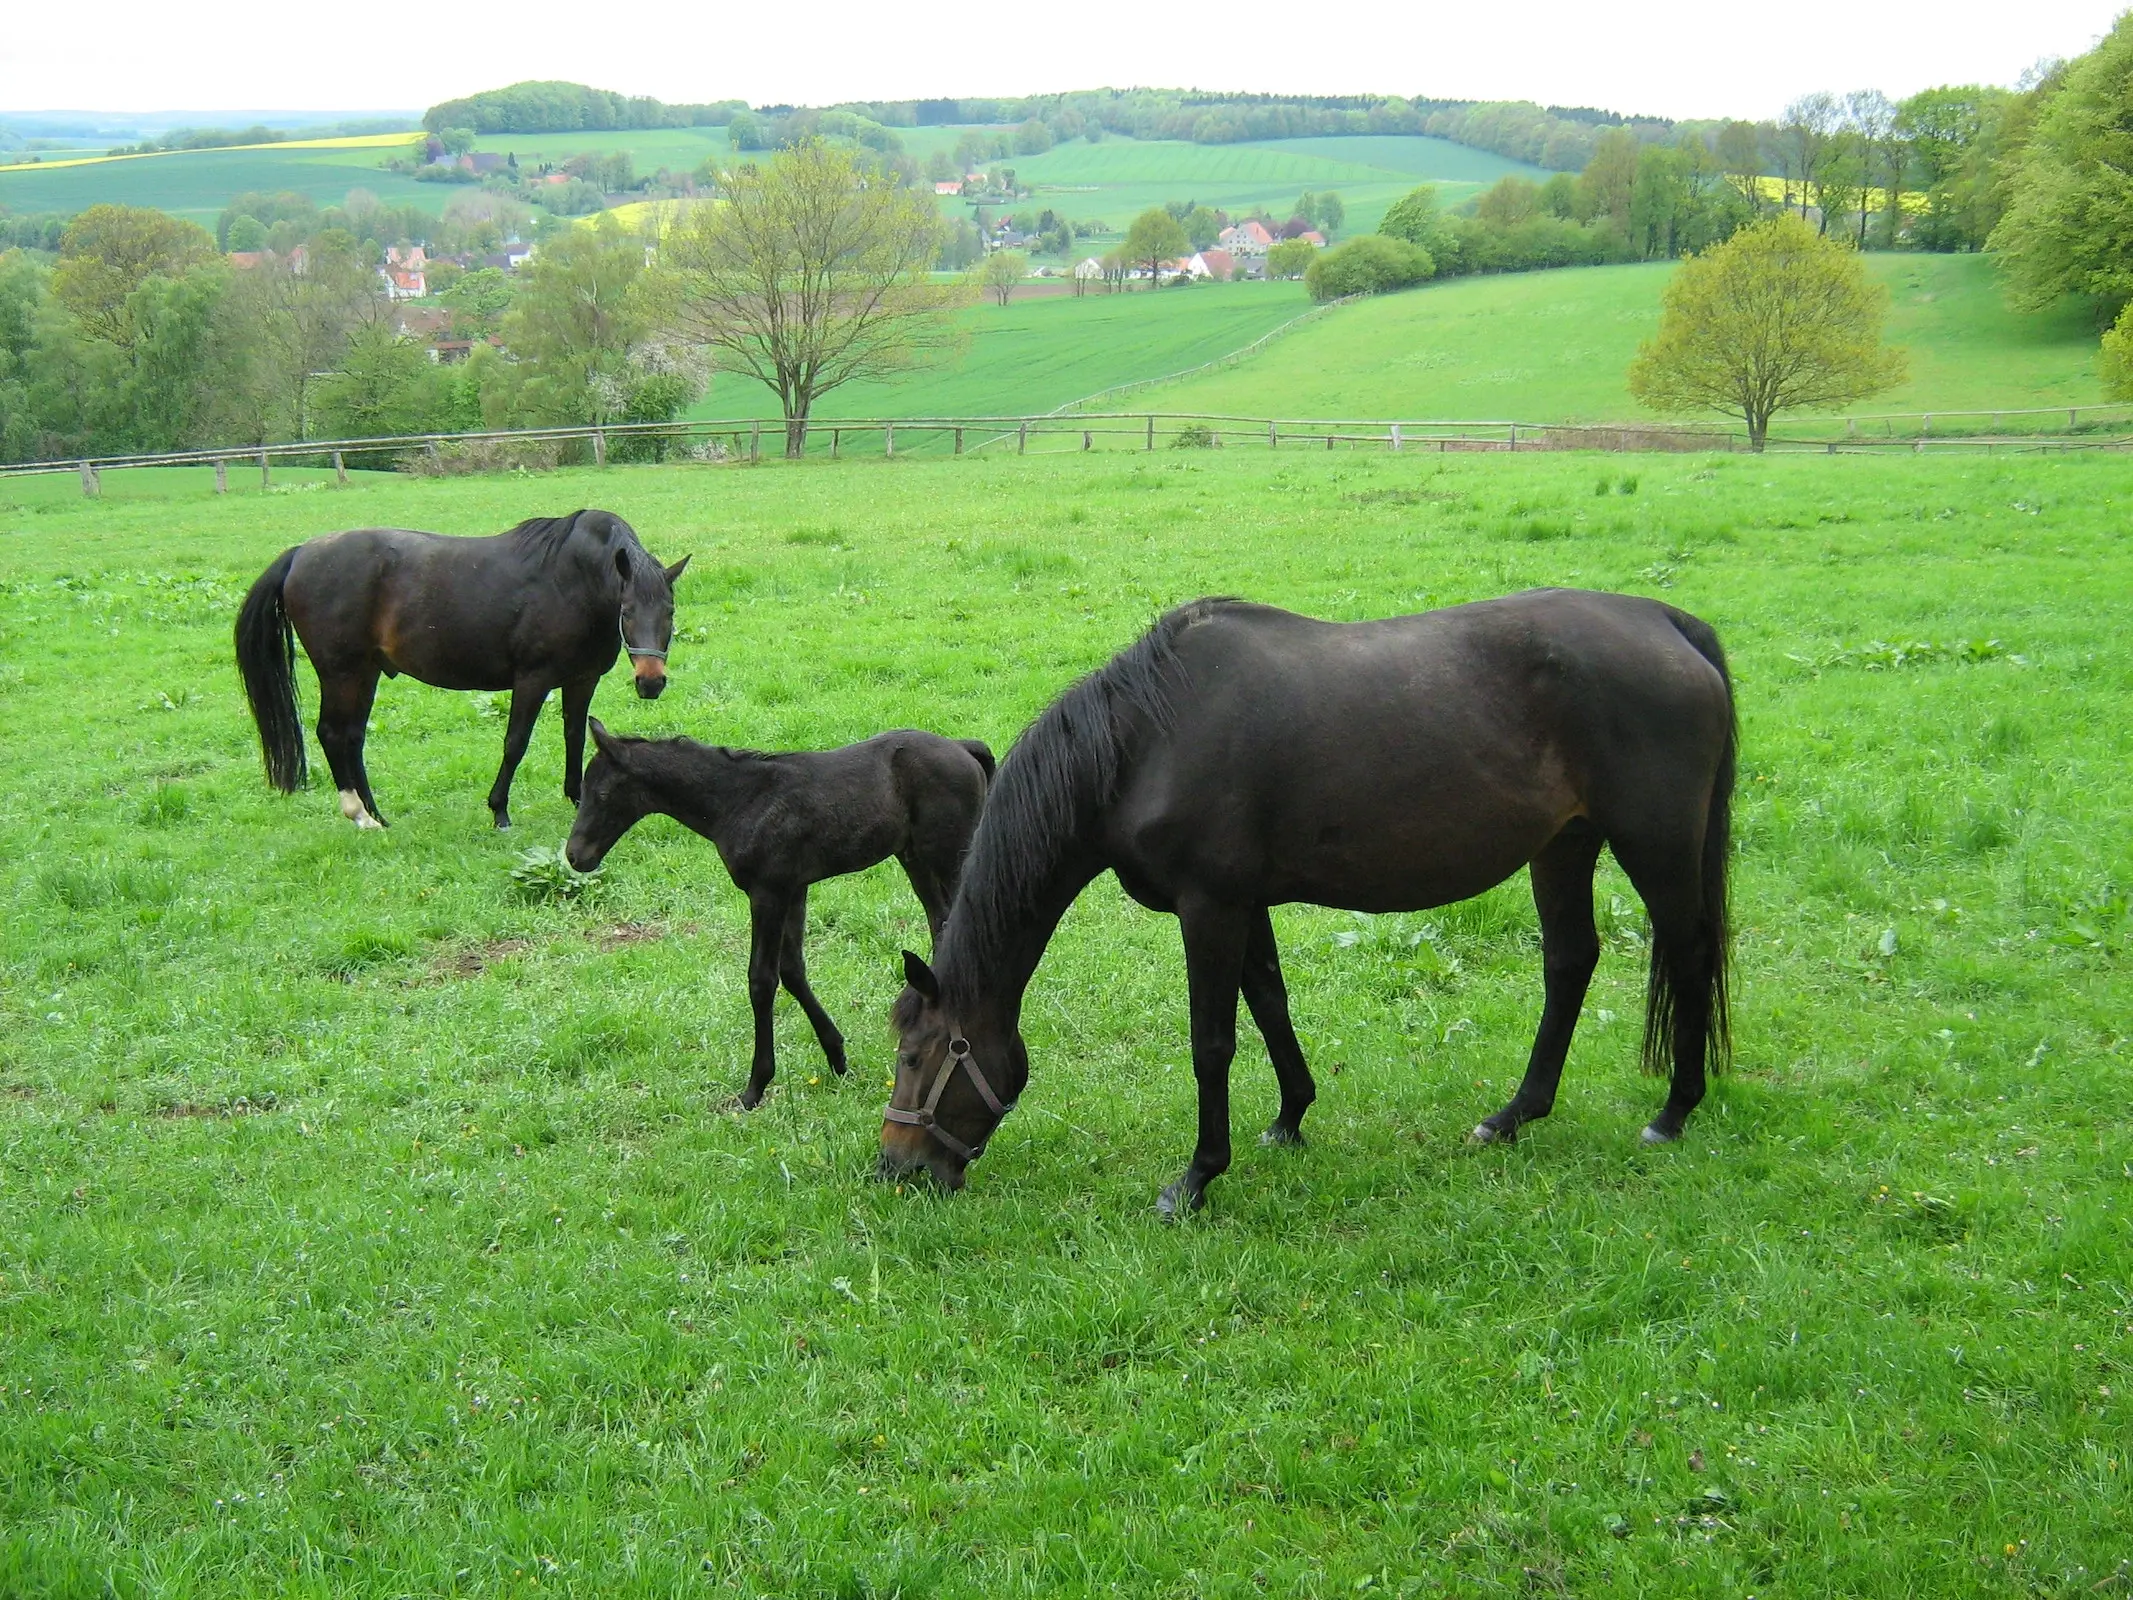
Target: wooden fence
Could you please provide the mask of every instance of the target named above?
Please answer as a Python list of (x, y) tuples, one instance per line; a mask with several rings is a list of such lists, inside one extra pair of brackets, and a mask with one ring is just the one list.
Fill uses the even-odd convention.
[[(1639, 423), (1572, 425), (1486, 420), (1286, 419), (1194, 414), (1106, 412), (1038, 416), (838, 419), (814, 420), (802, 432), (804, 456), (1017, 453), (1205, 447), (1414, 452), (1556, 451), (1723, 452), (1747, 448), (1738, 430)], [(0, 465), (0, 477), (79, 473), (84, 494), (97, 495), (104, 472), (143, 467), (201, 467), (213, 470), (217, 492), (227, 492), (231, 468), (259, 471), (261, 487), (271, 487), (275, 467), (329, 468), (345, 484), (350, 462), (437, 473), (564, 462), (681, 461), (752, 463), (786, 454), (784, 420), (756, 418), (464, 432), (275, 444)], [(1893, 418), (1821, 419), (1821, 431), (1809, 436), (1771, 434), (1771, 452), (1861, 453), (2023, 452), (2133, 448), (2133, 415), (2094, 420), (2091, 431), (2031, 434), (2007, 429), (1951, 432), (1950, 417), (2069, 416), (2069, 407), (2045, 412), (1934, 413), (1916, 433), (1872, 426)], [(2086, 411), (2125, 413), (2127, 408), (2071, 408), (2077, 430)]]

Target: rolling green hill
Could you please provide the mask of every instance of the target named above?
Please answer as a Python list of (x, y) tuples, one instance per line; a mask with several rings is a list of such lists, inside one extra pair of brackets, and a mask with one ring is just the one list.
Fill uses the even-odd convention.
[[(815, 413), (823, 418), (1042, 414), (1111, 386), (1162, 376), (1229, 354), (1310, 308), (1300, 284), (1237, 283), (1176, 290), (1022, 300), (1005, 307), (984, 303), (959, 314), (970, 341), (961, 361), (894, 383), (855, 385), (830, 396)], [(768, 388), (738, 377), (722, 376), (693, 415), (713, 418), (775, 415), (776, 403)]]
[(339, 203), (352, 188), (365, 188), (394, 204), (412, 203), (437, 213), (454, 190), (453, 186), (423, 183), (383, 169), (383, 162), (398, 150), (369, 145), (334, 148), (271, 145), (233, 149), (169, 153), (71, 165), (51, 164), (0, 171), (0, 207), (21, 214), (52, 213), (71, 214), (101, 203), (154, 207), (211, 227), (231, 196), (246, 191), (303, 192), (322, 206)]
[[(1645, 415), (1630, 397), (1623, 376), (1638, 343), (1655, 331), (1668, 263), (1460, 279), (1345, 307), (1281, 340), (1247, 363), (1136, 395), (1134, 405), (1168, 411), (1323, 417), (1498, 419), (1540, 422), (1618, 420)], [(1851, 409), (1863, 412), (1907, 412), (2091, 404), (2103, 399), (2094, 370), (2096, 332), (2077, 309), (2034, 317), (2007, 310), (1985, 256), (1870, 256), (1869, 269), (1892, 290), (1890, 339), (1910, 350), (1912, 377), (1902, 388)]]

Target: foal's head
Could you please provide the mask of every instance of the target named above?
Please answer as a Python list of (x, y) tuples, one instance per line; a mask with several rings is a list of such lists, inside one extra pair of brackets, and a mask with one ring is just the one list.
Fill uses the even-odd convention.
[(670, 567), (663, 567), (638, 545), (628, 527), (616, 518), (616, 529), (630, 537), (617, 539), (613, 546), (613, 557), (620, 586), (620, 624), (623, 647), (630, 655), (636, 691), (641, 698), (656, 699), (666, 684), (666, 659), (673, 635), (674, 585), (688, 564), (687, 555)]
[(579, 872), (590, 872), (597, 868), (610, 849), (631, 826), (654, 809), (651, 794), (643, 779), (630, 769), (630, 741), (613, 737), (595, 717), (588, 724), (597, 751), (583, 776), (575, 824), (564, 849), (565, 859)]
[(894, 1087), (884, 1122), (878, 1172), (886, 1179), (923, 1171), (951, 1192), (963, 1186), (969, 1163), (977, 1158), (1028, 1080), (1027, 1054), (1017, 1028), (989, 1008), (964, 1007), (947, 997), (933, 971), (916, 955), (906, 950), (903, 957), (907, 986), (893, 1007), (892, 1022), (899, 1036)]

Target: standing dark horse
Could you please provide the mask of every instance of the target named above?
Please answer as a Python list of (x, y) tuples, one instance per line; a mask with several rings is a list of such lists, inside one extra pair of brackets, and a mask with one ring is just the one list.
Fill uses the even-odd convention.
[(703, 745), (686, 738), (651, 740), (613, 737), (596, 719), (591, 724), (596, 749), (565, 855), (574, 868), (590, 872), (634, 822), (651, 813), (667, 814), (713, 842), (736, 885), (749, 897), (751, 925), (748, 983), (755, 1028), (751, 1076), (739, 1100), (745, 1109), (758, 1106), (775, 1071), (772, 1008), (780, 979), (804, 1010), (832, 1069), (841, 1076), (847, 1065), (843, 1038), (807, 983), (803, 946), (808, 887), (824, 879), (863, 870), (894, 855), (904, 870), (938, 940), (995, 765), (986, 744), (909, 730), (881, 734), (838, 750), (776, 754)]
[(253, 585), (234, 628), (237, 658), (260, 735), (269, 782), (287, 794), (306, 781), (306, 753), (294, 695), (294, 641), (299, 638), (320, 679), (319, 741), (328, 759), (343, 814), (360, 827), (384, 826), (362, 760), (366, 730), (380, 672), (450, 689), (512, 691), (502, 764), (487, 800), (498, 828), (509, 827), (509, 790), (547, 693), (561, 687), (565, 742), (565, 795), (578, 799), (586, 718), (597, 683), (627, 648), (640, 697), (656, 698), (664, 688), (673, 617), (673, 587), (689, 558), (662, 569), (626, 522), (605, 510), (582, 510), (563, 517), (530, 519), (500, 536), (470, 539), (391, 529), (364, 529), (326, 535), (284, 552)]
[(1281, 1104), (1265, 1142), (1294, 1144), (1316, 1091), (1291, 1023), (1268, 907), (1296, 901), (1376, 912), (1429, 908), (1482, 893), (1528, 863), (1541, 925), (1546, 1000), (1523, 1083), (1474, 1133), (1478, 1141), (1510, 1140), (1525, 1121), (1548, 1115), (1598, 952), (1591, 886), (1599, 849), (1610, 847), (1643, 900), (1653, 925), (1644, 1058), (1656, 1070), (1671, 1056), (1671, 1091), (1645, 1139), (1677, 1138), (1727, 1049), (1727, 853), (1737, 731), (1730, 682), (1715, 632), (1696, 618), (1649, 599), (1545, 589), (1412, 617), (1336, 625), (1234, 600), (1203, 600), (1168, 613), (1138, 642), (1072, 688), (1029, 726), (1003, 764), (931, 968), (906, 952), (907, 988), (895, 1006), (900, 1056), (881, 1146), (885, 1174), (922, 1167), (953, 1189), (1027, 1082), (1028, 1061), (1018, 1024), (1023, 993), (1060, 918), (1085, 885), (1107, 867), (1139, 903), (1178, 915), (1188, 964), (1192, 1056), (1199, 1097), (1198, 1140), (1190, 1164), (1159, 1202), (1164, 1214), (1195, 1207), (1230, 1162), (1229, 1082), (1240, 988), (1272, 1058)]

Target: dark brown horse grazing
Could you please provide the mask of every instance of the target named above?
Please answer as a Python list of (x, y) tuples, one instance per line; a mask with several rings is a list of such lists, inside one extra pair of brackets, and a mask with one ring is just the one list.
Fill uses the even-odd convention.
[(1198, 1139), (1190, 1164), (1159, 1202), (1166, 1216), (1195, 1206), (1230, 1162), (1229, 1085), (1239, 988), (1268, 1047), (1281, 1095), (1266, 1143), (1295, 1143), (1316, 1090), (1291, 1023), (1268, 907), (1296, 901), (1376, 912), (1427, 908), (1477, 895), (1529, 863), (1542, 930), (1545, 1003), (1523, 1083), (1474, 1133), (1479, 1141), (1512, 1139), (1523, 1122), (1548, 1115), (1598, 952), (1591, 884), (1599, 849), (1610, 847), (1645, 903), (1653, 930), (1644, 1057), (1655, 1069), (1671, 1057), (1671, 1090), (1646, 1140), (1675, 1139), (1726, 1049), (1727, 850), (1737, 731), (1731, 689), (1717, 635), (1699, 619), (1654, 601), (1598, 592), (1542, 590), (1417, 616), (1338, 625), (1232, 600), (1203, 600), (1168, 613), (1137, 643), (1069, 690), (1028, 728), (1003, 764), (931, 967), (907, 951), (895, 1087), (882, 1132), (883, 1173), (923, 1168), (953, 1189), (1024, 1087), (1029, 1067), (1018, 1024), (1023, 993), (1061, 916), (1086, 884), (1108, 867), (1137, 901), (1179, 917), (1189, 975), (1192, 1060), (1199, 1093)]
[(751, 1076), (739, 1099), (745, 1109), (758, 1106), (775, 1071), (772, 1008), (780, 981), (804, 1009), (832, 1069), (841, 1076), (847, 1065), (843, 1038), (807, 983), (803, 945), (808, 888), (817, 881), (866, 869), (894, 855), (904, 869), (937, 940), (995, 767), (987, 745), (910, 730), (886, 733), (837, 750), (775, 754), (702, 745), (693, 740), (616, 738), (595, 719), (590, 723), (596, 746), (565, 857), (579, 871), (591, 871), (634, 822), (651, 813), (668, 815), (713, 842), (732, 879), (749, 899), (752, 934), (747, 980), (755, 1024)]
[(497, 828), (509, 827), (509, 790), (547, 693), (561, 687), (565, 742), (564, 793), (578, 799), (586, 718), (597, 683), (627, 648), (640, 697), (656, 698), (664, 688), (673, 617), (673, 587), (689, 558), (664, 568), (644, 550), (629, 524), (606, 510), (582, 510), (563, 517), (531, 519), (493, 538), (463, 538), (392, 529), (365, 529), (326, 535), (284, 552), (254, 584), (236, 619), (236, 651), (272, 784), (286, 794), (306, 781), (306, 753), (294, 695), (294, 641), (300, 639), (320, 679), (318, 731), (346, 817), (361, 827), (383, 827), (362, 757), (366, 730), (380, 672), (450, 689), (512, 692), (502, 764), (487, 800)]

